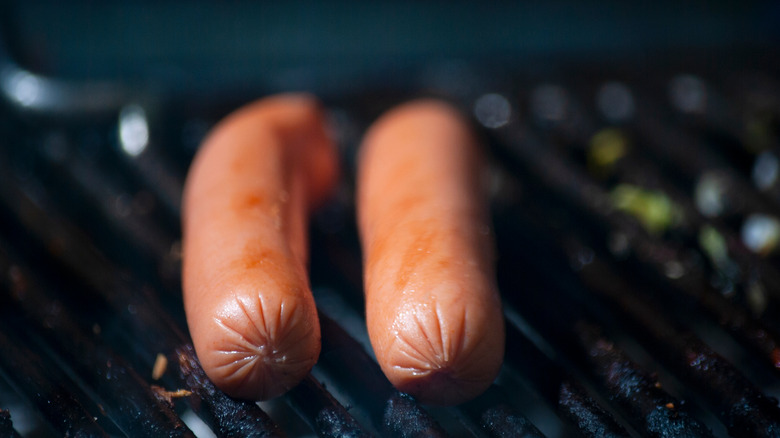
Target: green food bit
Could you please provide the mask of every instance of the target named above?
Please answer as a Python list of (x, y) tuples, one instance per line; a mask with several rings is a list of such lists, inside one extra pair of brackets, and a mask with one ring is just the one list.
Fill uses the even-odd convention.
[(745, 144), (748, 150), (755, 153), (769, 149), (777, 138), (776, 126), (777, 120), (773, 114), (769, 112), (762, 112), (755, 115), (746, 122), (745, 137)]
[(747, 297), (747, 302), (751, 311), (757, 316), (761, 316), (767, 308), (768, 300), (766, 291), (763, 285), (759, 282), (753, 282), (747, 289), (746, 295)]
[(628, 152), (629, 141), (622, 131), (616, 128), (606, 128), (599, 131), (591, 138), (587, 156), (587, 164), (590, 172), (597, 177), (607, 177), (612, 171), (613, 165)]
[(709, 225), (705, 225), (700, 229), (698, 237), (699, 245), (714, 265), (721, 267), (725, 265), (728, 261), (728, 252), (726, 240), (715, 228)]
[(613, 189), (610, 196), (614, 208), (632, 215), (637, 218), (648, 232), (655, 235), (663, 234), (668, 228), (679, 222), (682, 217), (681, 210), (662, 192), (647, 190), (636, 186), (625, 184), (620, 184)]

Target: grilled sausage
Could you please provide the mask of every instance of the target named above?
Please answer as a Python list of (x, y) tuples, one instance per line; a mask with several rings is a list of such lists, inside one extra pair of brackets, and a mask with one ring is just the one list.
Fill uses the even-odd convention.
[(307, 220), (310, 210), (323, 201), (336, 182), (338, 170), (336, 151), (325, 130), (322, 113), (313, 98), (303, 95), (281, 95), (267, 98), (238, 110), (217, 125), (205, 140), (192, 165), (186, 182), (183, 206), (183, 284), (186, 315), (196, 352), (209, 378), (223, 391), (238, 398), (262, 400), (280, 395), (300, 381), (317, 361), (320, 349), (319, 323), (308, 280)]
[(450, 105), (434, 100), (421, 100), (402, 105), (381, 117), (370, 129), (361, 147), (358, 176), (358, 220), (365, 261), (366, 318), (371, 342), (384, 373), (399, 390), (410, 393), (424, 402), (438, 404), (456, 404), (474, 397), (486, 389), (496, 377), (504, 357), (504, 325), (500, 300), (495, 283), (493, 244), (490, 232), (482, 174), (484, 163), (474, 137), (465, 120)]

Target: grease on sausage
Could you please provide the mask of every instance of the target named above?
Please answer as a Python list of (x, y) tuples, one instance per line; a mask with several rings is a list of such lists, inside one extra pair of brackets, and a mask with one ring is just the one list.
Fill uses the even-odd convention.
[(256, 400), (268, 399), (281, 394), (299, 382), (317, 361), (320, 349), (319, 321), (308, 281), (307, 221), (310, 210), (323, 201), (335, 184), (338, 171), (336, 151), (326, 132), (322, 113), (315, 99), (305, 95), (279, 95), (261, 100), (236, 111), (218, 124), (205, 140), (192, 165), (186, 181), (183, 206), (183, 284), (186, 315), (196, 352), (206, 373), (216, 386), (234, 397)]
[(450, 105), (434, 100), (420, 100), (403, 105), (382, 116), (370, 129), (361, 147), (358, 177), (358, 220), (365, 261), (366, 318), (371, 342), (384, 373), (399, 390), (410, 393), (424, 402), (439, 404), (456, 404), (474, 397), (486, 389), (496, 377), (504, 357), (504, 325), (500, 300), (495, 283), (493, 245), (489, 226), (482, 172), (485, 167), (480, 150), (467, 122)]

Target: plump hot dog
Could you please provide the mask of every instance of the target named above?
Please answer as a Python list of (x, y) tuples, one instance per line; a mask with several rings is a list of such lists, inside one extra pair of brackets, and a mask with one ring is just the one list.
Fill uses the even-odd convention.
[(220, 389), (235, 397), (256, 400), (268, 399), (281, 394), (301, 380), (316, 362), (320, 351), (319, 323), (307, 276), (307, 226), (309, 211), (324, 199), (335, 184), (337, 176), (337, 153), (327, 134), (318, 104), (310, 97), (303, 95), (281, 95), (264, 99), (240, 109), (218, 124), (204, 142), (192, 165), (186, 182), (183, 206), (183, 284), (186, 315), (196, 352), (207, 375)]
[(438, 404), (456, 404), (476, 396), (490, 385), (500, 369), (504, 350), (504, 326), (500, 300), (495, 284), (493, 246), (489, 225), (482, 171), (484, 163), (474, 137), (465, 120), (450, 105), (434, 100), (420, 100), (403, 105), (382, 116), (369, 130), (361, 147), (358, 176), (358, 220), (365, 261), (366, 318), (371, 342), (384, 373), (399, 390), (410, 393), (424, 402)]

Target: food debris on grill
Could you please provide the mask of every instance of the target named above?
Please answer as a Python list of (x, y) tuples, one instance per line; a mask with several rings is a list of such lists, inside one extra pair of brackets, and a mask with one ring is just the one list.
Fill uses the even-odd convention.
[(672, 430), (685, 433), (684, 437), (712, 437), (711, 431), (686, 412), (676, 409), (676, 403), (681, 404), (662, 389), (660, 383), (656, 381), (635, 363), (620, 349), (602, 336), (598, 328), (581, 320), (576, 327), (588, 361), (594, 365), (594, 370), (603, 380), (603, 385), (608, 389), (610, 397), (634, 424), (639, 424), (653, 436), (661, 438), (669, 435), (668, 431)]
[(178, 398), (189, 397), (193, 392), (184, 389), (180, 389), (172, 391), (169, 391), (159, 386), (151, 385), (151, 388), (157, 396), (166, 402), (173, 407), (173, 400)]
[(566, 383), (561, 386), (560, 393), (560, 408), (564, 413), (577, 427), (581, 434), (589, 438), (603, 437), (608, 438), (629, 437), (628, 432), (619, 424), (615, 421), (613, 417), (594, 401), (592, 398), (583, 396), (585, 392), (575, 384), (571, 383)]
[(152, 370), (152, 380), (158, 380), (162, 377), (165, 372), (167, 368), (168, 362), (167, 357), (161, 353), (158, 353), (155, 360)]

